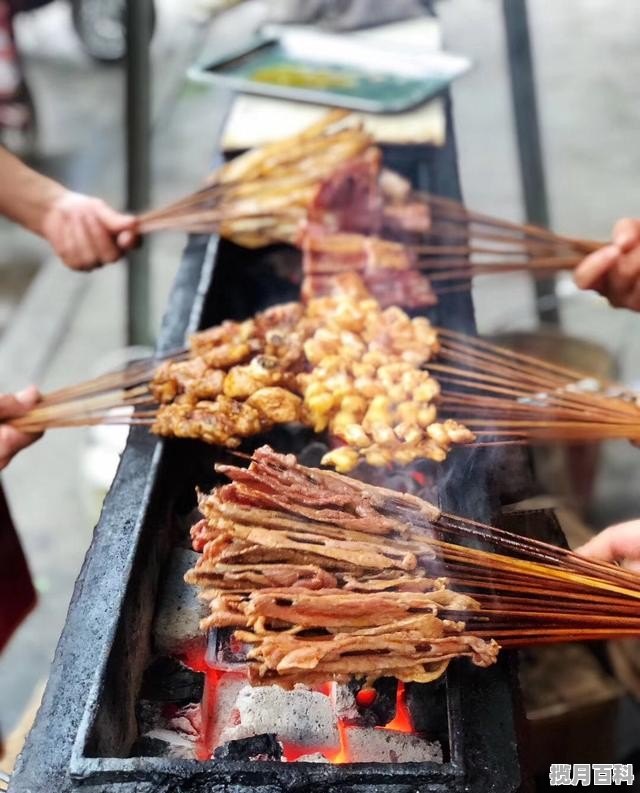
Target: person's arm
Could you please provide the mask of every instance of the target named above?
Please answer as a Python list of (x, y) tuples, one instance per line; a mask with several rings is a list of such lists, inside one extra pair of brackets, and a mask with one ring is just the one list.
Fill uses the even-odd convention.
[(0, 394), (0, 470), (6, 467), (16, 453), (36, 440), (41, 435), (37, 434), (22, 432), (5, 423), (1, 423), (3, 419), (16, 418), (25, 413), (37, 403), (40, 398), (38, 391), (32, 386), (16, 394)]
[(90, 269), (101, 264), (118, 260), (135, 242), (135, 218), (115, 211), (99, 199), (75, 193), (54, 181), (34, 171), (0, 146), (0, 213), (46, 239), (66, 265), (74, 269)]
[(588, 256), (579, 264), (574, 273), (574, 277), (578, 286), (584, 289), (594, 289), (606, 297), (612, 305), (640, 311), (640, 219), (622, 219), (614, 226), (611, 245), (607, 245)]

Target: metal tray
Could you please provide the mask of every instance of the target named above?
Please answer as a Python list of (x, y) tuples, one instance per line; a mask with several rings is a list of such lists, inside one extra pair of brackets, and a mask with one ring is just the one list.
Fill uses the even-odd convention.
[(196, 64), (187, 73), (196, 82), (221, 85), (239, 92), (340, 107), (370, 113), (391, 113), (404, 111), (421, 104), (445, 90), (453, 79), (470, 69), (470, 61), (463, 57), (441, 52), (401, 51), (396, 47), (377, 46), (352, 36), (331, 34), (302, 29), (284, 30), (271, 27), (268, 35), (261, 34), (242, 47), (214, 60)]

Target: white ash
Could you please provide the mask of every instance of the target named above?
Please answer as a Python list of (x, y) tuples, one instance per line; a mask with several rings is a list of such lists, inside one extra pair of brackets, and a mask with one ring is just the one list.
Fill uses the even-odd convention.
[(340, 743), (337, 719), (329, 697), (321, 693), (298, 687), (289, 692), (277, 686), (254, 687), (246, 686), (239, 693), (235, 704), (239, 717), (239, 723), (224, 730), (220, 738), (220, 743), (261, 734), (275, 734), (280, 741), (309, 748), (320, 747), (330, 749), (338, 749)]
[(195, 742), (200, 734), (202, 725), (201, 710), (200, 704), (193, 704), (185, 707), (176, 713), (176, 715), (169, 720), (168, 725), (169, 729), (173, 730), (190, 740)]
[(335, 712), (338, 718), (350, 722), (356, 721), (361, 718), (354, 693), (348, 685), (337, 683), (333, 687), (332, 699)]
[[(219, 678), (214, 694), (215, 700), (215, 720), (211, 728), (212, 745), (215, 748), (233, 738), (220, 739), (224, 729), (230, 729), (233, 725), (232, 717), (238, 695), (242, 688), (246, 687), (246, 675), (240, 675), (226, 674)], [(249, 737), (255, 733), (250, 733), (243, 735), (236, 735), (233, 739)]]
[(370, 763), (374, 762), (385, 763), (428, 762), (443, 763), (441, 744), (436, 741), (432, 742), (416, 735), (377, 728), (353, 727), (345, 731), (348, 752), (351, 762), (362, 763)]
[(142, 737), (154, 740), (161, 741), (167, 745), (166, 752), (163, 752), (163, 756), (175, 759), (194, 759), (195, 755), (195, 749), (194, 742), (190, 740), (185, 736), (168, 729), (157, 728), (145, 733)]
[(320, 752), (302, 755), (293, 762), (323, 763), (329, 763), (330, 761)]

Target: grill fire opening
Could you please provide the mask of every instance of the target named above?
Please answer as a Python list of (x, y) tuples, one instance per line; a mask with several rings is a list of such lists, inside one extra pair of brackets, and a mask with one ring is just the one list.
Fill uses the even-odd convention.
[[(232, 629), (209, 630), (206, 645), (197, 636), (197, 626), (186, 627), (180, 621), (181, 610), (168, 619), (161, 609), (154, 622), (155, 645), (170, 655), (152, 663), (144, 676), (152, 685), (143, 684), (137, 709), (140, 737), (134, 744), (131, 754), (218, 760), (301, 762), (330, 764), (430, 762), (440, 764), (450, 759), (445, 680), (427, 684), (403, 683), (393, 678), (380, 678), (370, 685), (363, 679), (342, 683), (330, 681), (316, 685), (297, 685), (289, 691), (274, 685), (251, 687), (244, 668), (248, 648), (234, 639)], [(434, 465), (423, 461), (388, 472), (364, 466), (354, 475), (402, 491), (433, 499), (436, 479)], [(198, 614), (195, 592), (181, 578), (195, 553), (180, 549), (178, 563), (174, 553), (159, 602), (171, 613), (179, 602)], [(309, 443), (306, 431), (288, 431), (287, 446), (300, 449), (298, 459), (315, 466), (329, 447), (316, 438)], [(193, 677), (191, 702), (175, 701), (173, 677)], [(180, 522), (179, 541), (185, 544), (189, 526), (198, 519), (192, 503), (183, 498), (186, 515)], [(165, 638), (167, 620), (176, 627), (176, 635)]]

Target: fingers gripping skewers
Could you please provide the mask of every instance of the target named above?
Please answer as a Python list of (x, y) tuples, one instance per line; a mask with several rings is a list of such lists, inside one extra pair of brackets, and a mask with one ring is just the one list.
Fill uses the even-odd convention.
[(637, 396), (614, 384), (594, 380), (584, 374), (445, 329), (434, 329), (424, 317), (412, 318), (397, 307), (382, 308), (355, 273), (339, 275), (337, 294), (273, 307), (243, 322), (229, 322), (191, 336), (189, 350), (166, 360), (140, 362), (120, 372), (50, 394), (25, 414), (10, 421), (14, 428), (36, 433), (48, 428), (103, 423), (142, 424), (163, 436), (196, 438), (235, 449), (244, 439), (284, 423), (297, 422), (329, 435), (337, 445), (322, 462), (346, 473), (363, 461), (375, 467), (424, 459), (441, 461), (459, 444), (533, 443), (553, 440), (582, 441), (621, 438), (640, 441), (640, 409)]
[(200, 497), (201, 520), (192, 528), (193, 548), (203, 554), (185, 579), (200, 589), (200, 597), (210, 607), (201, 629), (230, 628), (247, 647), (251, 681), (289, 686), (299, 682), (392, 675), (403, 681), (429, 682), (442, 674), (453, 657), (467, 656), (480, 667), (494, 663), (500, 646), (519, 647), (542, 643), (640, 634), (640, 577), (606, 563), (592, 561), (565, 550), (441, 512), (427, 501), (298, 464), (292, 455), (280, 455), (265, 446), (255, 452), (248, 468), (217, 466), (232, 482)]

